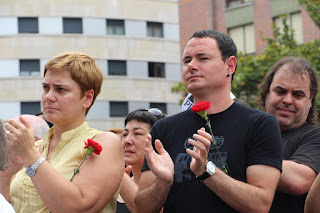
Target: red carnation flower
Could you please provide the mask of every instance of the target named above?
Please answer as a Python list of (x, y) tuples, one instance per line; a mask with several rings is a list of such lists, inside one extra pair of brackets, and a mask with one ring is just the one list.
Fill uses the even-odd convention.
[(191, 111), (192, 111), (198, 114), (203, 118), (206, 120), (208, 120), (207, 114), (205, 110), (209, 109), (210, 107), (210, 102), (208, 101), (204, 101), (197, 103), (193, 106), (191, 107)]
[(211, 106), (209, 101), (204, 101), (197, 103), (193, 106), (191, 108), (192, 111), (196, 113), (203, 111), (204, 111), (210, 108), (210, 106)]
[(83, 159), (77, 169), (75, 169), (74, 173), (70, 180), (71, 182), (72, 180), (76, 174), (80, 172), (80, 168), (83, 163), (87, 158), (87, 157), (93, 153), (98, 154), (96, 155), (100, 155), (100, 153), (102, 150), (102, 148), (99, 143), (98, 143), (91, 139), (88, 139), (86, 143), (86, 141), (84, 141), (85, 145), (84, 149), (87, 149), (84, 159)]
[(217, 143), (214, 136), (211, 128), (210, 119), (207, 114), (206, 111), (206, 110), (210, 108), (210, 106), (211, 106), (209, 101), (204, 101), (200, 102), (191, 107), (191, 111), (198, 114), (199, 115), (204, 119), (206, 120), (208, 128), (212, 137), (212, 142), (218, 154), (222, 167), (223, 170), (227, 175), (230, 171), (227, 164), (223, 161), (218, 148), (217, 145)]
[[(93, 152), (98, 155), (100, 155), (100, 153), (102, 150), (102, 148), (99, 143), (98, 143), (91, 139), (88, 139), (86, 143), (84, 140), (85, 146), (85, 147), (83, 148), (88, 149), (87, 152), (87, 153), (89, 156), (92, 152)], [(91, 153), (89, 153), (90, 151)]]

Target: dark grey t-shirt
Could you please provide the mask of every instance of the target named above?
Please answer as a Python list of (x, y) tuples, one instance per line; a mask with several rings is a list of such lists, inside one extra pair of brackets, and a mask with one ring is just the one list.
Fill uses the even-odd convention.
[[(227, 163), (231, 172), (230, 176), (240, 181), (246, 182), (246, 168), (252, 165), (263, 164), (272, 166), (281, 170), (282, 161), (281, 140), (280, 130), (276, 118), (269, 114), (245, 106), (235, 102), (231, 107), (220, 113), (209, 115), (213, 133), (217, 142), (219, 151), (222, 157), (223, 161)], [(166, 212), (236, 212), (216, 195), (204, 184), (196, 179), (190, 168), (191, 156), (185, 152), (187, 148), (192, 148), (188, 141), (196, 131), (202, 127), (206, 127), (207, 131), (206, 121), (197, 114), (189, 110), (177, 114), (160, 120), (153, 126), (151, 132), (153, 140), (160, 139), (169, 154), (173, 160), (175, 167), (175, 171), (174, 182), (168, 195), (164, 210)], [(217, 152), (212, 144), (208, 155), (208, 159), (214, 162), (217, 166), (221, 168), (221, 164)], [(147, 163), (142, 170), (148, 169)]]
[[(282, 137), (283, 141), (282, 143), (283, 151), (283, 160), (291, 160), (301, 164), (307, 165), (318, 173), (319, 173), (320, 169), (320, 127), (304, 124), (298, 128), (282, 133)], [(304, 206), (307, 193), (303, 195), (299, 196), (294, 196), (278, 191), (277, 190), (274, 200), (270, 213), (281, 213), (285, 212), (296, 213), (304, 213)]]

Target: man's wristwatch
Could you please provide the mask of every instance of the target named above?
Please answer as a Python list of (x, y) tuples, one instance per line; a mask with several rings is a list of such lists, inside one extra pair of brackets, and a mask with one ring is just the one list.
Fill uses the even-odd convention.
[(41, 164), (45, 161), (45, 159), (42, 155), (37, 162), (36, 162), (32, 165), (26, 168), (26, 171), (25, 171), (27, 175), (31, 177), (35, 175), (36, 171)]
[(195, 177), (199, 180), (202, 181), (215, 174), (216, 172), (216, 166), (212, 161), (208, 161), (208, 163), (206, 165), (206, 170), (202, 175)]

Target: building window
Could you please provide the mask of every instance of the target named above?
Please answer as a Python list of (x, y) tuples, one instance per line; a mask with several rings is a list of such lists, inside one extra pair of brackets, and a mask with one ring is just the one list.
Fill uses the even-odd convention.
[(149, 73), (149, 77), (154, 77), (165, 78), (165, 68), (164, 63), (157, 63), (149, 62), (148, 65)]
[(109, 60), (108, 63), (108, 71), (109, 75), (119, 75), (123, 76), (127, 75), (126, 66), (126, 61), (118, 60)]
[(20, 60), (20, 76), (40, 76), (40, 61), (38, 60)]
[[(295, 41), (299, 44), (302, 44), (303, 42), (303, 30), (301, 13), (300, 12), (298, 13), (293, 13), (288, 15), (287, 18), (287, 22), (286, 22), (289, 27), (294, 30), (294, 37)], [(282, 16), (274, 18), (274, 20), (275, 26), (279, 28), (281, 34), (282, 32), (283, 34), (283, 29), (284, 27), (282, 22), (283, 18)]]
[(147, 22), (147, 36), (150, 37), (158, 37), (163, 38), (163, 25), (162, 23), (154, 22)]
[(19, 33), (38, 33), (38, 18), (34, 17), (19, 17), (18, 20), (18, 27)]
[(82, 18), (63, 18), (63, 32), (66, 33), (83, 33), (82, 22)]
[(126, 117), (128, 113), (128, 102), (110, 102), (110, 117)]
[(125, 35), (125, 29), (124, 20), (107, 20), (107, 34), (112, 35)]
[(234, 7), (240, 5), (244, 3), (250, 2), (253, 0), (226, 0), (226, 6), (227, 8), (232, 7)]
[(233, 40), (237, 47), (238, 51), (240, 51), (244, 54), (251, 54), (255, 52), (255, 35), (254, 28), (253, 24), (248, 24), (250, 25), (245, 25), (229, 29), (229, 34), (230, 36)]
[(163, 112), (165, 114), (167, 114), (167, 104), (165, 103), (150, 103), (150, 108), (157, 108)]
[(20, 109), (21, 113), (19, 114), (29, 114), (34, 115), (39, 112), (41, 111), (41, 106), (40, 102), (21, 102), (20, 105)]

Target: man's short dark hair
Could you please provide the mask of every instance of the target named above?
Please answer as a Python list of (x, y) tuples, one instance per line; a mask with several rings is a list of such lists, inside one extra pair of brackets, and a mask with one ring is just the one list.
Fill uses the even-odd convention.
[[(237, 60), (237, 48), (232, 38), (227, 35), (217, 31), (213, 30), (203, 30), (194, 33), (189, 40), (193, 38), (199, 38), (210, 37), (216, 40), (218, 45), (218, 47), (221, 53), (222, 59), (225, 62), (227, 58), (228, 58), (231, 56), (235, 56)], [(235, 72), (232, 75), (232, 80), (235, 73)], [(236, 65), (235, 71), (236, 71), (237, 66)]]
[(260, 85), (260, 99), (259, 101), (260, 109), (265, 110), (265, 102), (266, 98), (270, 91), (270, 87), (274, 77), (275, 73), (284, 65), (289, 65), (293, 73), (300, 74), (308, 74), (310, 81), (310, 96), (312, 96), (312, 104), (310, 108), (306, 122), (311, 125), (316, 125), (318, 121), (318, 113), (315, 108), (316, 96), (318, 92), (318, 80), (317, 75), (310, 63), (306, 60), (302, 58), (298, 57), (284, 57), (275, 63), (269, 70), (263, 81)]

